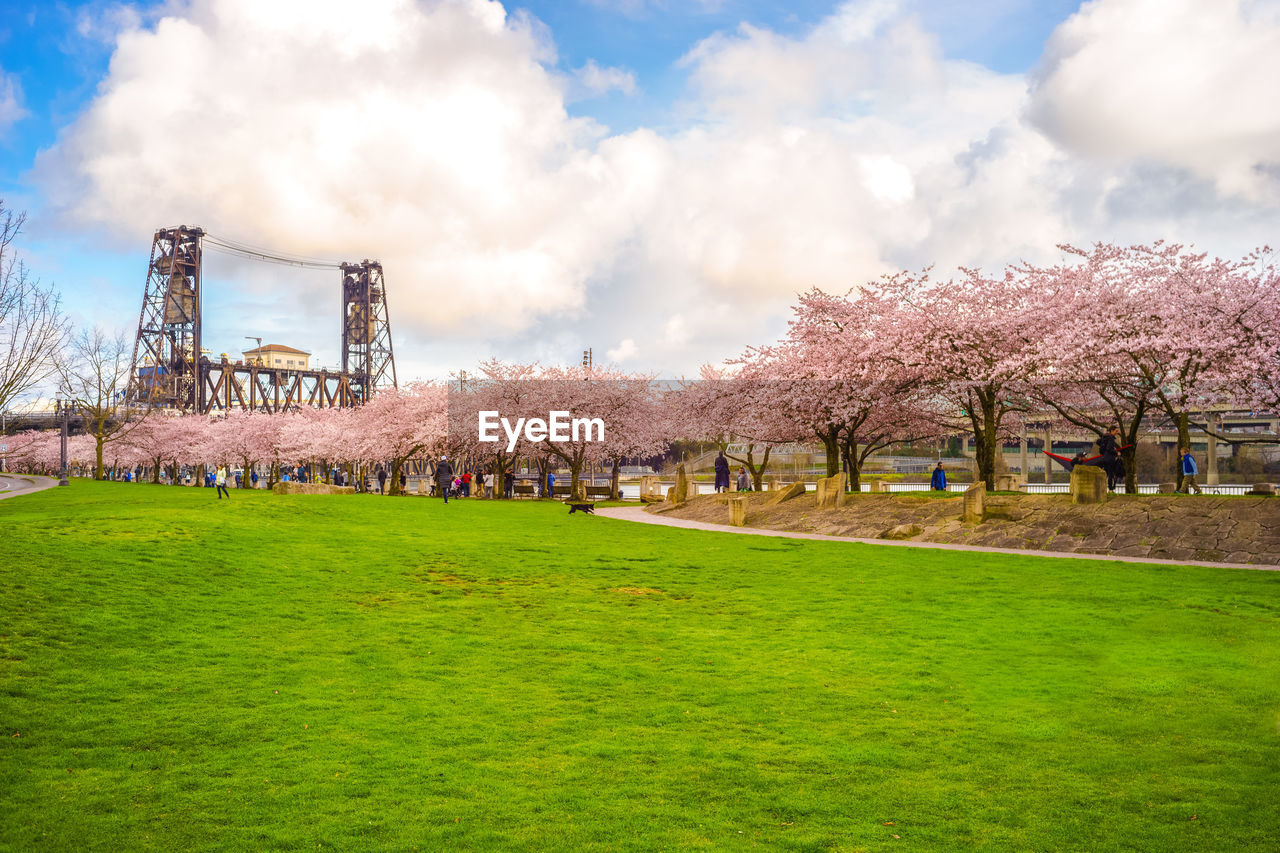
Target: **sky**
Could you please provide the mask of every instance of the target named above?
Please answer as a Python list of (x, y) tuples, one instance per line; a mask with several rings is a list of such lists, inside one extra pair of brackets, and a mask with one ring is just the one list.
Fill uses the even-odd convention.
[[(589, 346), (597, 362), (676, 378), (782, 335), (797, 294), (814, 287), (837, 293), (892, 271), (930, 266), (942, 278), (964, 265), (996, 271), (1012, 261), (1058, 261), (1063, 243), (1178, 241), (1227, 258), (1279, 240), (1280, 191), (1280, 0), (851, 0), (561, 0), (503, 4), (486, 0), (177, 0), (149, 3), (0, 1), (0, 199), (29, 217), (20, 248), (32, 273), (57, 286), (77, 323), (135, 332), (154, 230), (185, 223), (220, 237), (305, 257), (383, 262), (399, 378), (441, 379), (489, 358), (573, 364)], [(316, 365), (340, 363), (339, 273), (252, 262), (207, 252), (204, 270), (204, 345), (236, 357), (253, 336), (311, 351)]]

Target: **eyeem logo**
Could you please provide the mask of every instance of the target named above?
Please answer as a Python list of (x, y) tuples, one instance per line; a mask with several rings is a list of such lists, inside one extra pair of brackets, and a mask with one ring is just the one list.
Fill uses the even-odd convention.
[[(533, 443), (548, 441), (562, 443), (580, 440), (580, 430), (584, 441), (604, 441), (604, 421), (600, 418), (571, 418), (569, 411), (550, 411), (547, 421), (540, 418), (518, 418), (513, 426), (507, 418), (500, 418), (498, 411), (479, 411), (478, 416), (478, 433), (480, 442), (499, 442), (501, 437), (495, 432), (501, 426), (508, 440), (507, 453), (513, 452), (522, 432), (525, 439)], [(594, 429), (595, 437), (591, 437)]]

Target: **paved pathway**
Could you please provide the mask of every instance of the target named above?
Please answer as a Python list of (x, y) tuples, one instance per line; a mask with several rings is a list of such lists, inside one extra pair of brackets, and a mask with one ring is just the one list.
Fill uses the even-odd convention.
[(5, 474), (0, 474), (0, 492), (6, 492), (0, 495), (0, 499), (10, 498), (57, 486), (58, 480), (54, 478), (36, 476)]
[(638, 507), (597, 508), (594, 514), (614, 519), (681, 528), (740, 534), (827, 541), (852, 542), (879, 546), (936, 549), (940, 550), (1034, 556), (1067, 559), (1084, 559), (1162, 565), (1196, 566), (1274, 571), (1280, 571), (1280, 566), (1273, 565), (1203, 562), (1058, 552), (1050, 551), (997, 548), (911, 541), (868, 539), (714, 524), (651, 514)]

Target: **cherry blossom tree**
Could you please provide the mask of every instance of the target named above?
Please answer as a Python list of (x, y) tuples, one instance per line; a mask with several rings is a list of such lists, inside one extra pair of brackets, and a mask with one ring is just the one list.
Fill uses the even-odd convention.
[(356, 458), (386, 460), (389, 464), (392, 496), (400, 493), (400, 473), (407, 459), (424, 452), (437, 453), (444, 449), (448, 436), (448, 391), (442, 384), (417, 382), (398, 389), (383, 390), (356, 410), (347, 431), (357, 439), (352, 452)]
[(869, 456), (895, 443), (912, 441), (938, 435), (937, 413), (926, 404), (931, 401), (916, 373), (892, 361), (886, 348), (894, 343), (894, 327), (903, 313), (894, 299), (864, 291), (836, 297), (816, 290), (800, 297), (786, 336), (776, 345), (749, 349), (737, 362), (743, 367), (739, 377), (755, 384), (758, 408), (769, 417), (785, 421), (820, 439), (826, 451), (828, 477), (844, 469), (850, 489), (859, 490), (862, 465)]
[[(1275, 313), (1276, 272), (1261, 250), (1237, 261), (1212, 258), (1181, 244), (1161, 243), (1145, 245), (1096, 244), (1089, 249), (1060, 247), (1075, 262), (1030, 271), (1044, 288), (1055, 290), (1054, 312), (1067, 319), (1046, 330), (1043, 347), (1052, 353), (1064, 390), (1050, 391), (1044, 398), (1079, 399), (1081, 386), (1089, 386), (1084, 398), (1095, 397), (1094, 424), (1084, 415), (1089, 406), (1055, 406), (1064, 416), (1074, 408), (1072, 422), (1096, 430), (1099, 413), (1122, 428), (1126, 444), (1135, 444), (1144, 408), (1156, 408), (1177, 426), (1179, 445), (1189, 446), (1191, 426), (1212, 432), (1215, 428), (1197, 415), (1221, 404), (1236, 405), (1249, 398), (1250, 377), (1266, 376)], [(1240, 442), (1240, 436), (1214, 432), (1223, 441)], [(1126, 460), (1130, 471), (1136, 469), (1131, 454)]]
[(927, 270), (919, 274), (897, 273), (861, 289), (861, 297), (889, 301), (893, 307), (887, 321), (876, 325), (876, 350), (881, 354), (881, 376), (892, 385), (918, 383), (940, 426), (952, 431), (970, 431), (974, 437), (978, 478), (994, 489), (995, 458), (1002, 441), (1013, 436), (1005, 417), (1028, 409), (1026, 387), (1045, 366), (1046, 356), (1039, 344), (1044, 335), (1044, 319), (1038, 310), (1043, 299), (1055, 296), (1036, 289), (1040, 282), (1020, 268), (1009, 268), (999, 277), (988, 276), (975, 269), (962, 269), (956, 278), (935, 283)]

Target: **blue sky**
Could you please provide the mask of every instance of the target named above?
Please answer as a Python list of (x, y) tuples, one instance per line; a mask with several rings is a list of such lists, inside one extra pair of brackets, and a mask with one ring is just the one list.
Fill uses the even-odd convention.
[[(1059, 242), (1179, 239), (1228, 255), (1275, 239), (1279, 116), (1263, 81), (1279, 76), (1280, 16), (1275, 0), (1169, 0), (1153, 20), (1146, 0), (992, 0), (963, 4), (938, 0), (750, 1), (574, 0), (498, 5), (479, 0), (372, 0), (368, 3), (197, 1), (167, 4), (0, 2), (0, 198), (31, 215), (23, 248), (34, 273), (59, 285), (79, 322), (133, 328), (153, 229), (167, 224), (200, 224), (224, 236), (307, 255), (384, 259), (402, 375), (439, 377), (492, 355), (521, 360), (570, 360), (588, 344), (626, 367), (677, 375), (768, 340), (783, 328), (793, 294), (813, 285), (836, 290), (896, 268), (1052, 257)], [(249, 333), (312, 350), (323, 364), (337, 360), (333, 284), (323, 277), (211, 259), (206, 265), (206, 341), (232, 352)]]

